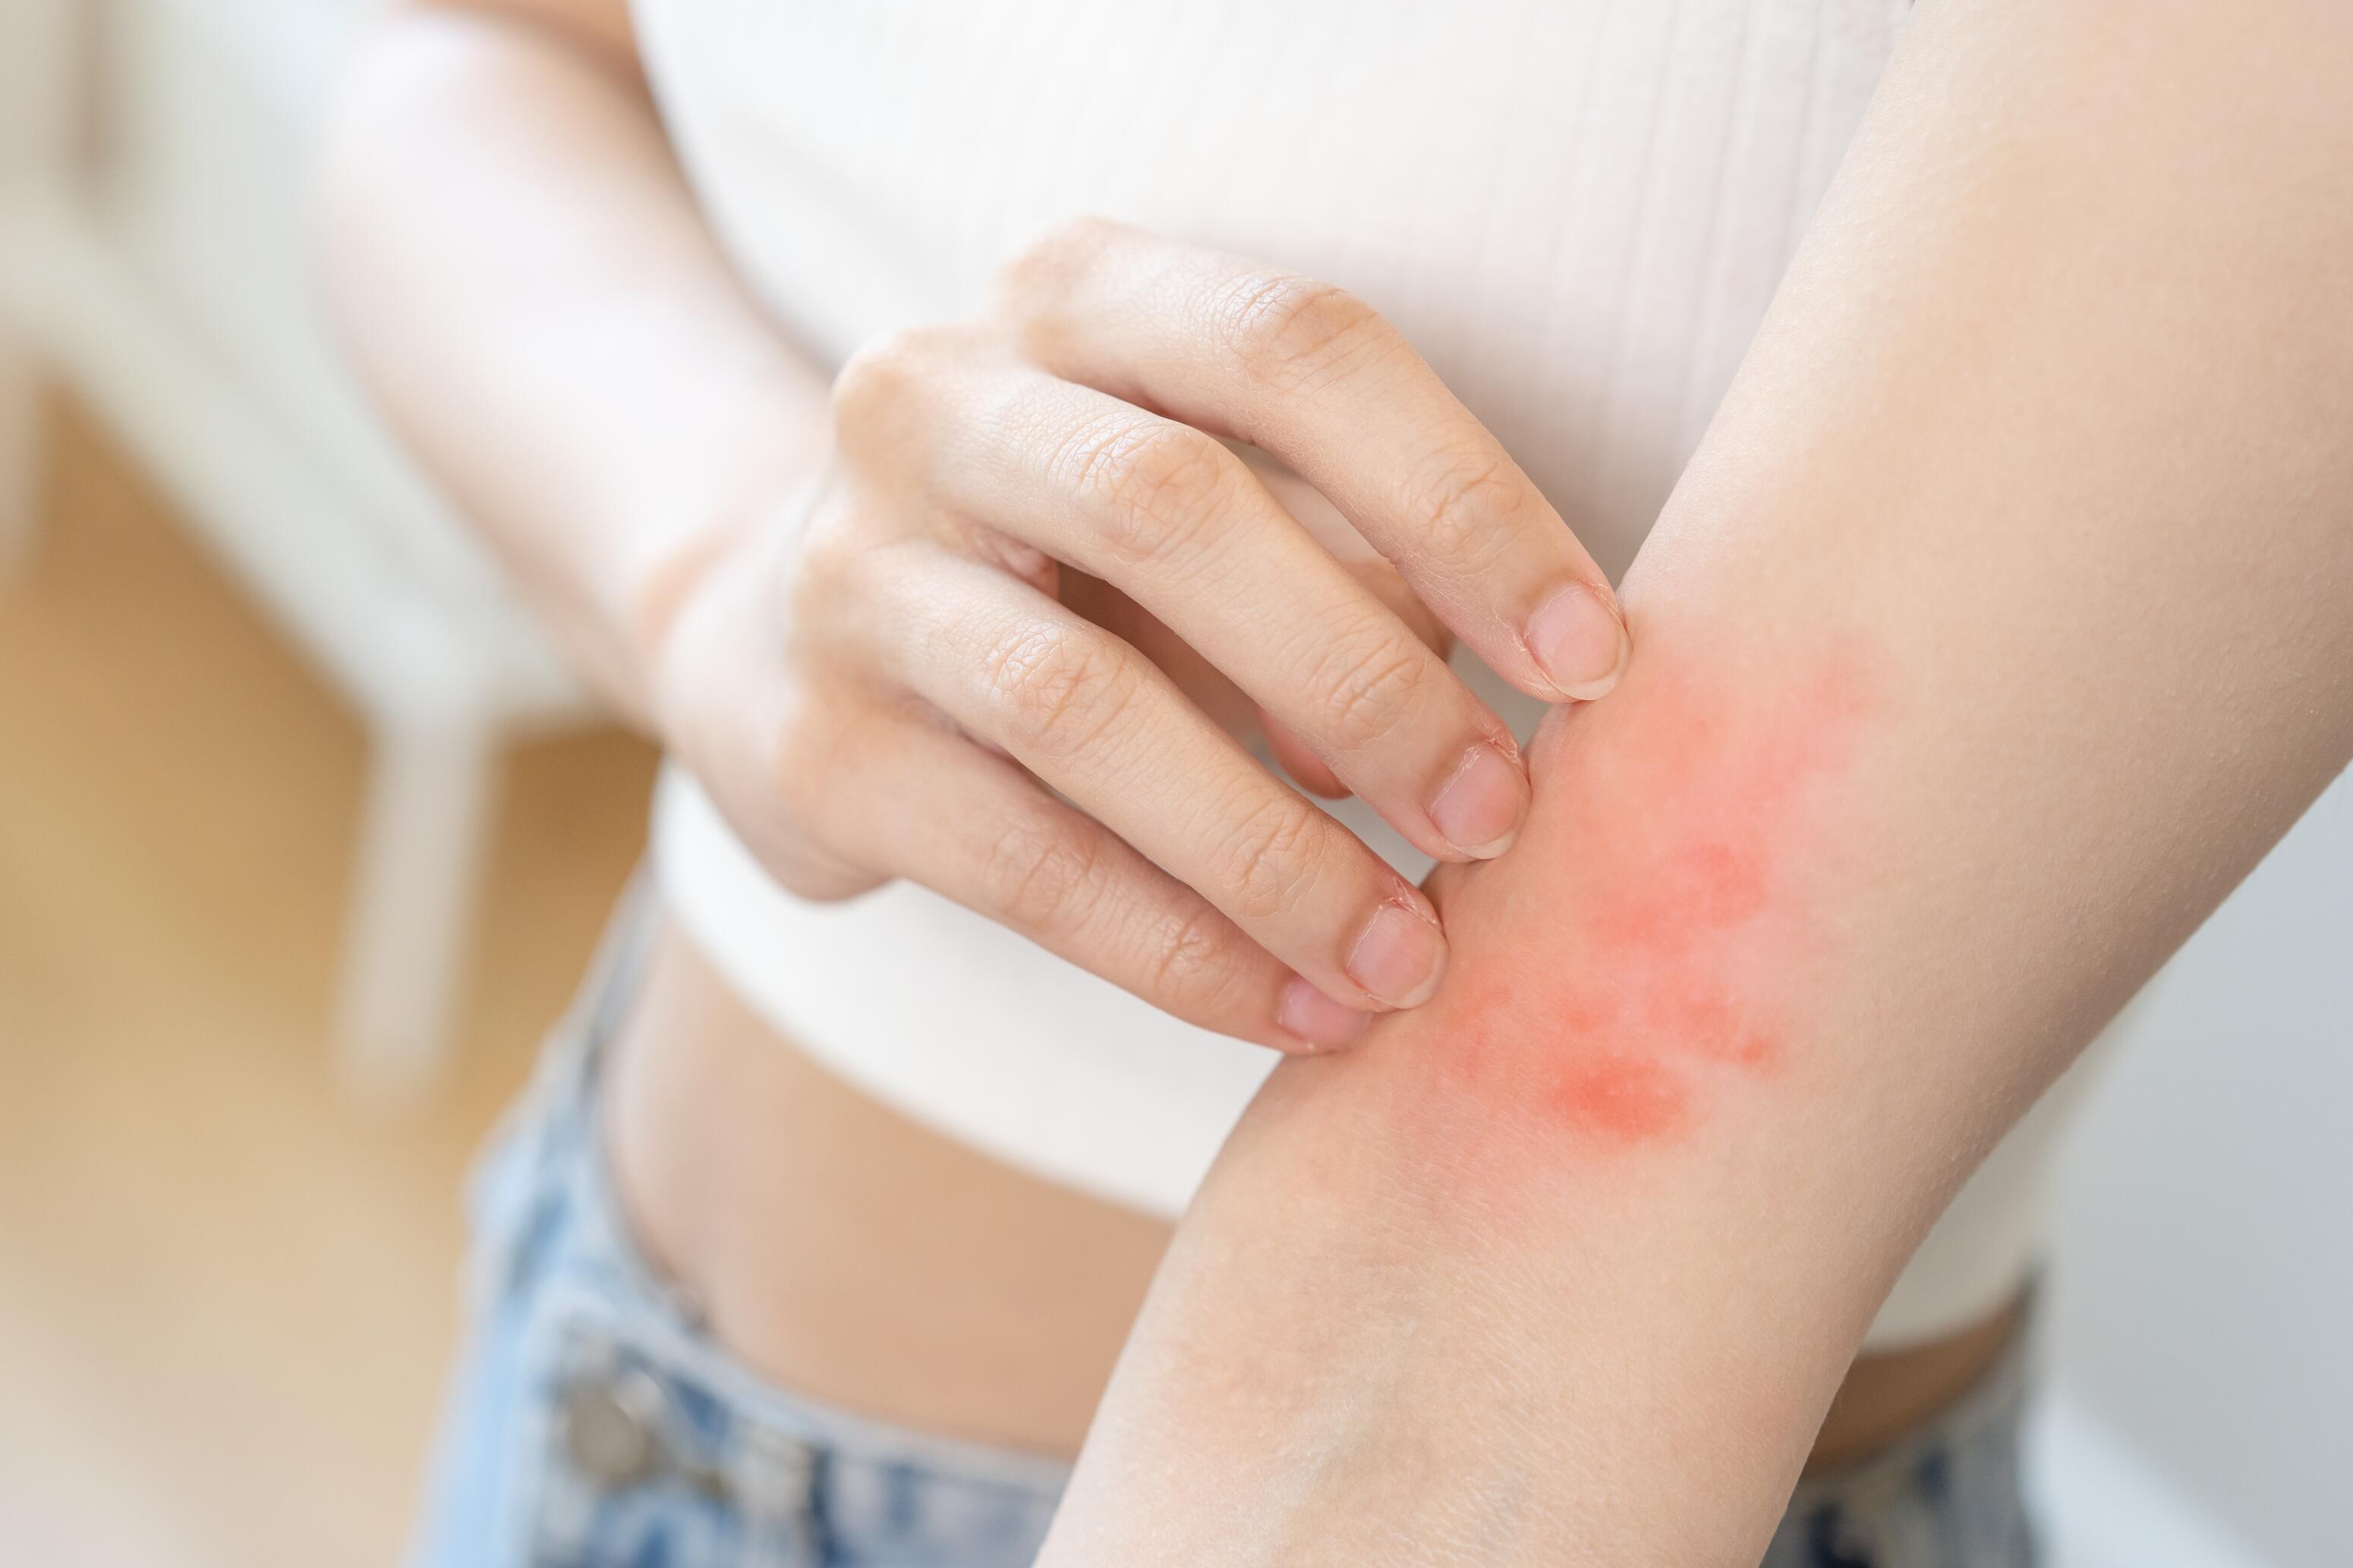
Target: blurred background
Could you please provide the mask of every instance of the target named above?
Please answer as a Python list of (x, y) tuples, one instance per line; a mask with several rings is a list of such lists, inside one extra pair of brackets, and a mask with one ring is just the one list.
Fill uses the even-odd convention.
[[(276, 1566), (396, 1562), (458, 1315), (461, 1173), (562, 1006), (640, 846), (652, 752), (599, 721), (504, 598), (487, 563), (367, 415), (332, 361), (304, 273), (304, 152), (353, 20), (356, 0), (0, 0), (0, 1565)], [(2176, 962), (2096, 1090), (2066, 1155), (2043, 1332), (2051, 1375), (2033, 1460), (2060, 1568), (2342, 1568), (2353, 1560), (2353, 792), (2342, 781)]]

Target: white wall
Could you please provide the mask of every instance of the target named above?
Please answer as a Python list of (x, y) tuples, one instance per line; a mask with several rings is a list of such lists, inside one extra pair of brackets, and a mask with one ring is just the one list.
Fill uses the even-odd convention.
[(2273, 1568), (2343, 1568), (2353, 1563), (2353, 774), (2335, 785), (2161, 975), (2147, 1014), (2097, 1086), (2063, 1163), (2048, 1343), (2056, 1394)]

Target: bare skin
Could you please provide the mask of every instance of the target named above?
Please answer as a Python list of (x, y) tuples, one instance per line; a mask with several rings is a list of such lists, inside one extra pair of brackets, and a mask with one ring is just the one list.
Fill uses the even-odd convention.
[[(1063, 1458), (1075, 1456), (1171, 1233), (1169, 1226), (1006, 1167), (875, 1102), (809, 1059), (751, 1013), (682, 933), (666, 927), (614, 1056), (606, 1110), (608, 1145), (629, 1217), (653, 1260), (697, 1302), (715, 1336), (746, 1363), (786, 1386), (910, 1426)], [(1814, 1465), (1830, 1468), (1868, 1455), (1959, 1394), (2009, 1342), (2013, 1311), (1941, 1340), (1858, 1358), (1817, 1439)]]
[[(827, 730), (861, 680), (947, 709), (961, 694), (855, 626), (778, 649), (777, 522), (835, 447), (868, 481), (831, 491), (818, 564), (919, 553), (952, 636), (1008, 612), (1092, 676), (1003, 690), (1121, 694), (1115, 717), (1170, 719), (1162, 675), (1208, 714), (1347, 713), (1310, 671), (1269, 683), (1251, 635), (1200, 604), (1167, 610), (1225, 685), (1135, 670), (1060, 613), (1021, 549), (986, 551), (897, 510), (880, 478), (941, 452), (955, 421), (894, 414), (952, 384), (1170, 403), (1148, 345), (1052, 321), (1041, 298), (1112, 300), (1134, 258), (1196, 281), (1234, 263), (1071, 230), (1008, 277), (1003, 319), (899, 344), (849, 382), (843, 405), (734, 289), (669, 160), (613, 7), (545, 1), (393, 21), (363, 68), (332, 168), (329, 252), (361, 363), (590, 671), (693, 766), (787, 885), (849, 891), (888, 874), (924, 879), (1188, 1017), (1288, 1048), (1366, 1044), (1280, 1071), (1167, 1256), (1053, 1547), (1064, 1559), (1284, 1561), (1302, 1542), (1372, 1561), (1420, 1518), (1465, 1527), (1489, 1559), (1737, 1562), (1769, 1524), (1814, 1436), (1847, 1454), (1951, 1394), (2001, 1330), (1845, 1374), (1873, 1305), (1952, 1183), (2346, 758), (2353, 595), (2341, 546), (2347, 363), (2341, 294), (2343, 123), (2324, 64), (2347, 49), (2340, 18), (2282, 3), (2227, 38), (2187, 7), (2152, 28), (2101, 5), (2040, 25), (2022, 7), (1925, 7), (1857, 185), (1798, 279), (1630, 589), (1630, 644), (1537, 755), (1534, 786), (1507, 804), (1513, 855), (1439, 826), (1436, 789), (1490, 733), (1443, 684), (1388, 749), (1273, 731), (1302, 779), (1361, 785), (1453, 865), (1425, 894), (1385, 884), (1351, 843), (1271, 835), (1345, 896), (1283, 914), (1251, 896), (1264, 856), (1068, 854), (1069, 886), (1134, 918), (1064, 923), (1071, 900), (976, 876), (948, 842), (896, 864), (852, 807), (796, 795), (771, 764), (841, 733), (913, 747), (857, 753), (892, 824), (922, 819), (923, 737), (878, 707)], [(915, 1424), (1068, 1453), (1166, 1239), (1158, 1227), (999, 1171), (851, 1097), (773, 1040), (675, 943), (617, 1064), (612, 1142), (639, 1226), (740, 1355), (783, 1380)], [(1085, 774), (1087, 729), (977, 704), (952, 765), (1053, 849), (1108, 844), (1121, 793)], [(1341, 510), (1455, 634), (1533, 651), (1533, 614), (1578, 556), (1538, 557), (1482, 598), (1380, 513), (1398, 474)], [(1390, 910), (1440, 917), (1449, 984), (1391, 984), (1351, 967), (1369, 921)], [(1323, 583), (1410, 672), (1435, 635), (1374, 574)], [(1142, 651), (1151, 552), (1098, 563), (1123, 592), (1081, 619)], [(1674, 781), (1720, 763), (1769, 784), (1780, 816), (1744, 825)], [(1001, 753), (1027, 749), (1080, 819), (1021, 793)], [(1161, 721), (1167, 754), (1232, 759), (1219, 732)], [(1708, 917), (1688, 931), (1643, 901), (1661, 872)], [(1609, 984), (1562, 984), (1565, 961), (1607, 948), (1621, 961)], [(1312, 469), (1310, 431), (1234, 425)], [(1411, 1413), (1368, 1435), (1351, 1412)]]
[[(1424, 854), (1456, 864), (1502, 854), (1526, 812), (1527, 783), (1515, 738), (1440, 656), (1451, 636), (1530, 695), (1594, 700), (1615, 684), (1629, 646), (1611, 588), (1549, 502), (1393, 326), (1345, 292), (1253, 259), (1082, 218), (1053, 226), (1002, 265), (988, 300), (965, 319), (887, 334), (828, 378), (745, 301), (685, 191), (640, 89), (608, 52), (480, 13), (418, 7), (386, 25), (356, 76), (332, 162), (328, 249), (353, 350), (417, 445), (490, 527), (578, 658), (694, 775), (770, 876), (805, 899), (845, 899), (902, 877), (965, 904), (1187, 1021), (1282, 1050), (1333, 1048), (1359, 1037), (1375, 1014), (1426, 1002), (1444, 971), (1444, 932), (1423, 894), (1241, 744), (1261, 730), (1308, 790), (1357, 795)], [(1336, 508), (1329, 532), (1295, 515), (1227, 440), (1272, 455)], [(392, 214), (431, 215), (448, 243), (429, 245)]]
[[(1445, 991), (1344, 1056), (1278, 1067), (1187, 1215), (1101, 1409), (1040, 1563), (1755, 1563), (1871, 1315), (1960, 1176), (2353, 757), (2353, 444), (2345, 437), (2353, 395), (2353, 118), (2343, 91), (2353, 19), (2334, 6), (1982, 3), (1920, 6), (1830, 196), (1702, 447), (1621, 588), (1638, 655), (1609, 700), (1556, 712), (1530, 751), (1536, 798), (1513, 856), (1433, 882), (1456, 953)], [(1662, 921), (1660, 890), (1696, 920)]]

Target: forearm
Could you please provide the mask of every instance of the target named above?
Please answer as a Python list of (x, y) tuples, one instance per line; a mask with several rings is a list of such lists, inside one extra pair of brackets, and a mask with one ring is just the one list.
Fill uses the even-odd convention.
[(1189, 1214), (1100, 1417), (1047, 1561), (1754, 1562), (1848, 1357), (1905, 1256), (1970, 1164), (2278, 835), (2353, 750), (2353, 552), (2347, 540), (2353, 337), (2341, 268), (2353, 240), (2353, 142), (2337, 92), (2353, 29), (2328, 7), (1926, 7), (1746, 367), (1624, 591), (1638, 654), (1617, 691), (1546, 732), (1530, 823), (1511, 855), (1444, 888), (1452, 967), (1437, 1002), (1383, 1025), (1356, 1054), (1281, 1068)]
[(397, 8), (371, 33), (342, 96), (322, 174), (323, 253), (330, 292), (351, 354), (411, 445), (500, 552), (546, 622), (612, 698), (642, 719), (648, 704), (646, 658), (696, 572), (758, 497), (777, 493), (796, 468), (814, 467), (825, 434), (824, 378), (776, 335), (733, 279), (687, 192), (624, 44), (459, 6)]

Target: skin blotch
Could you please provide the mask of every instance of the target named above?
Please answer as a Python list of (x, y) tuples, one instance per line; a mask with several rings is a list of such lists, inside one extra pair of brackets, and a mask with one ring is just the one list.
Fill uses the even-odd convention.
[(1611, 1055), (1569, 1062), (1558, 1075), (1543, 1106), (1547, 1112), (1579, 1129), (1626, 1141), (1648, 1140), (1679, 1129), (1689, 1114), (1689, 1092), (1680, 1075), (1662, 1061), (1638, 1056)]
[(1467, 914), (1479, 927), (1440, 999), (1436, 1053), (1445, 1077), (1481, 1098), (1544, 1120), (1582, 1144), (1615, 1149), (1674, 1141), (1702, 1122), (1713, 1103), (1741, 1082), (1772, 1078), (1802, 1048), (1809, 994), (1831, 941), (1815, 889), (1841, 845), (1841, 788), (1873, 708), (1858, 660), (1844, 655), (1762, 690), (1744, 674), (1735, 690), (1677, 673), (1645, 672), (1604, 702), (1575, 711), (1546, 750), (1535, 820), (1514, 854), (1493, 868), (1500, 899)]

